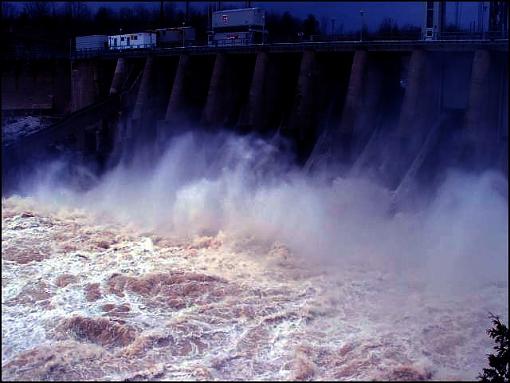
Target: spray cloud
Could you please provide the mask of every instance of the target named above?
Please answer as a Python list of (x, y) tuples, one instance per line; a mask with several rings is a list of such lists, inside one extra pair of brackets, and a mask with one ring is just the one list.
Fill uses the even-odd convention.
[(71, 204), (139, 224), (148, 230), (181, 235), (212, 234), (222, 231), (241, 236), (250, 236), (267, 241), (283, 241), (295, 255), (320, 264), (340, 264), (352, 261), (374, 263), (384, 267), (390, 264), (400, 269), (402, 274), (417, 273), (436, 286), (441, 282), (453, 282), (471, 286), (473, 282), (505, 281), (508, 259), (507, 182), (503, 175), (490, 170), (478, 176), (451, 169), (428, 203), (390, 215), (391, 192), (367, 176), (335, 177), (319, 172), (308, 174), (292, 165), (288, 157), (277, 149), (277, 144), (252, 136), (237, 136), (231, 133), (188, 133), (174, 137), (159, 158), (151, 159), (142, 151), (127, 164), (122, 163), (100, 179), (96, 179), (87, 191), (77, 191), (61, 181), (64, 164), (56, 162), (42, 171), (43, 177), (32, 183), (34, 195), (47, 202)]

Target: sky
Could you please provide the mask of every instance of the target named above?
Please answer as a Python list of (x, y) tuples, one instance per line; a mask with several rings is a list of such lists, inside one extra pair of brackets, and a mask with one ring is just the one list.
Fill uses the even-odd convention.
[[(310, 13), (314, 14), (322, 24), (327, 23), (327, 31), (331, 31), (331, 25), (335, 26), (336, 33), (340, 29), (346, 31), (359, 29), (362, 21), (359, 10), (363, 10), (363, 20), (370, 29), (376, 29), (385, 18), (390, 18), (400, 26), (407, 24), (421, 26), (424, 21), (425, 13), (425, 2), (421, 1), (395, 2), (365, 2), (361, 1), (353, 2), (313, 2), (307, 1), (293, 2), (251, 1), (252, 6), (262, 8), (269, 11), (282, 13), (286, 11), (297, 17), (304, 18)], [(87, 6), (94, 11), (103, 6), (119, 9), (123, 7), (136, 7), (141, 5), (151, 9), (159, 9), (160, 1), (132, 1), (130, 2), (86, 2)], [(477, 21), (478, 2), (459, 2), (460, 24), (464, 27), (469, 27), (470, 23)], [(447, 7), (446, 24), (455, 22), (456, 2), (448, 2)], [(208, 4), (214, 4), (218, 2), (196, 1), (191, 1), (189, 6), (199, 9), (205, 9)], [(221, 2), (222, 6), (232, 8), (245, 7), (246, 1), (237, 2)], [(185, 1), (166, 1), (163, 3), (174, 3), (177, 10), (184, 9)], [(487, 23), (488, 15), (488, 6), (485, 15), (485, 23)], [(18, 6), (24, 4), (19, 1)]]

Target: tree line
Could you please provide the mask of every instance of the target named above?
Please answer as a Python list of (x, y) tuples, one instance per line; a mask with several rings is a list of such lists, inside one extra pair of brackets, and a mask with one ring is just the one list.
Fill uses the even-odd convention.
[[(155, 9), (149, 9), (142, 3), (134, 7), (122, 7), (117, 10), (107, 7), (100, 7), (93, 12), (85, 2), (73, 1), (58, 5), (53, 2), (39, 1), (25, 2), (22, 7), (16, 7), (12, 3), (2, 2), (2, 31), (14, 37), (40, 40), (56, 47), (68, 48), (70, 40), (76, 36), (96, 34), (114, 34), (136, 32), (163, 27), (173, 27), (188, 25), (195, 27), (198, 43), (206, 43), (210, 17), (209, 10), (206, 5), (202, 9), (190, 8), (188, 13), (182, 10), (177, 10), (174, 3), (162, 2), (162, 6)], [(289, 42), (331, 39), (336, 33), (326, 25), (327, 20), (323, 20), (322, 25), (313, 14), (309, 14), (304, 20), (294, 16), (289, 12), (280, 13), (266, 12), (266, 27), (271, 42)], [(375, 31), (369, 31), (365, 25), (362, 32), (364, 40), (371, 40), (379, 38), (420, 38), (421, 27), (406, 25), (400, 28), (392, 19), (384, 19)], [(342, 33), (344, 39), (358, 39), (359, 31)]]

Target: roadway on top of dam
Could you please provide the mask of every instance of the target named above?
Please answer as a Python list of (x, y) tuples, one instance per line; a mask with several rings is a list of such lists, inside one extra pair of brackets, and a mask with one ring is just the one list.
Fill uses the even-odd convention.
[(293, 43), (253, 44), (252, 45), (215, 47), (209, 46), (196, 46), (165, 48), (130, 49), (122, 50), (110, 50), (75, 52), (71, 53), (71, 59), (93, 58), (132, 57), (144, 57), (149, 55), (160, 56), (169, 56), (185, 54), (199, 55), (204, 54), (213, 54), (221, 52), (230, 53), (256, 53), (261, 51), (278, 53), (293, 52), (301, 52), (307, 50), (311, 50), (323, 52), (340, 52), (360, 50), (375, 51), (411, 51), (417, 49), (422, 49), (432, 51), (473, 51), (479, 49), (484, 49), (504, 51), (508, 51), (508, 39), (500, 39), (496, 40), (440, 40), (434, 41), (412, 40), (358, 41), (303, 42)]
[(351, 52), (356, 50), (398, 52), (411, 51), (417, 49), (422, 49), (430, 51), (459, 51), (470, 52), (480, 49), (508, 52), (508, 39), (482, 40), (478, 39), (468, 40), (437, 40), (433, 41), (415, 40), (403, 40), (347, 41), (309, 42), (258, 44), (235, 46), (212, 47), (205, 45), (200, 45), (183, 47), (112, 50), (108, 49), (76, 52), (55, 51), (51, 49), (24, 49), (6, 50), (2, 56), (2, 61), (9, 60), (20, 60), (71, 59), (135, 57), (145, 57), (149, 55), (162, 56), (177, 56), (182, 54), (199, 55), (208, 55), (221, 52), (230, 53), (255, 53), (263, 51), (277, 53), (297, 53), (309, 50), (320, 52)]

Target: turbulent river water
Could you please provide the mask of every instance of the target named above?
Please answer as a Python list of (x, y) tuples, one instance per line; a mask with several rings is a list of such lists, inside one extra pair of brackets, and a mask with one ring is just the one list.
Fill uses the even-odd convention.
[[(146, 212), (168, 211), (173, 218), (172, 230), (156, 230), (136, 219), (102, 214), (87, 198), (51, 205), (45, 198), (12, 196), (2, 199), (2, 378), (10, 380), (119, 380), (308, 379), (359, 380), (382, 379), (401, 380), (456, 379), (473, 380), (487, 364), (486, 356), (493, 344), (484, 331), (491, 325), (487, 314), (492, 311), (508, 323), (508, 281), (505, 272), (493, 274), (481, 266), (486, 263), (500, 272), (507, 265), (507, 200), (492, 189), (499, 177), (486, 177), (480, 182), (469, 179), (418, 219), (402, 216), (388, 220), (380, 218), (376, 207), (384, 202), (382, 196), (365, 195), (360, 186), (345, 186), (332, 190), (312, 189), (297, 181), (266, 188), (246, 204), (250, 194), (241, 187), (234, 194), (232, 184), (198, 182), (177, 187), (172, 209), (153, 190), (165, 178), (157, 168), (153, 175), (136, 176), (130, 185), (122, 175), (122, 189), (115, 189), (114, 175), (105, 186), (108, 196), (105, 205), (119, 204), (134, 213), (148, 196), (128, 203), (127, 193), (137, 193), (136, 187), (151, 191), (152, 205), (143, 205)], [(179, 224), (187, 225), (223, 214), (215, 230), (188, 232), (179, 229)], [(340, 215), (348, 222), (338, 226), (331, 218)], [(272, 221), (276, 228), (261, 230), (261, 223)], [(222, 206), (213, 205), (222, 195), (229, 202)], [(100, 194), (90, 194), (97, 206), (101, 204)], [(225, 180), (231, 182), (237, 172), (229, 172)], [(160, 169), (170, 169), (173, 159)], [(201, 213), (189, 212), (201, 205)], [(468, 188), (470, 198), (461, 197)], [(480, 252), (487, 261), (479, 263)]]

